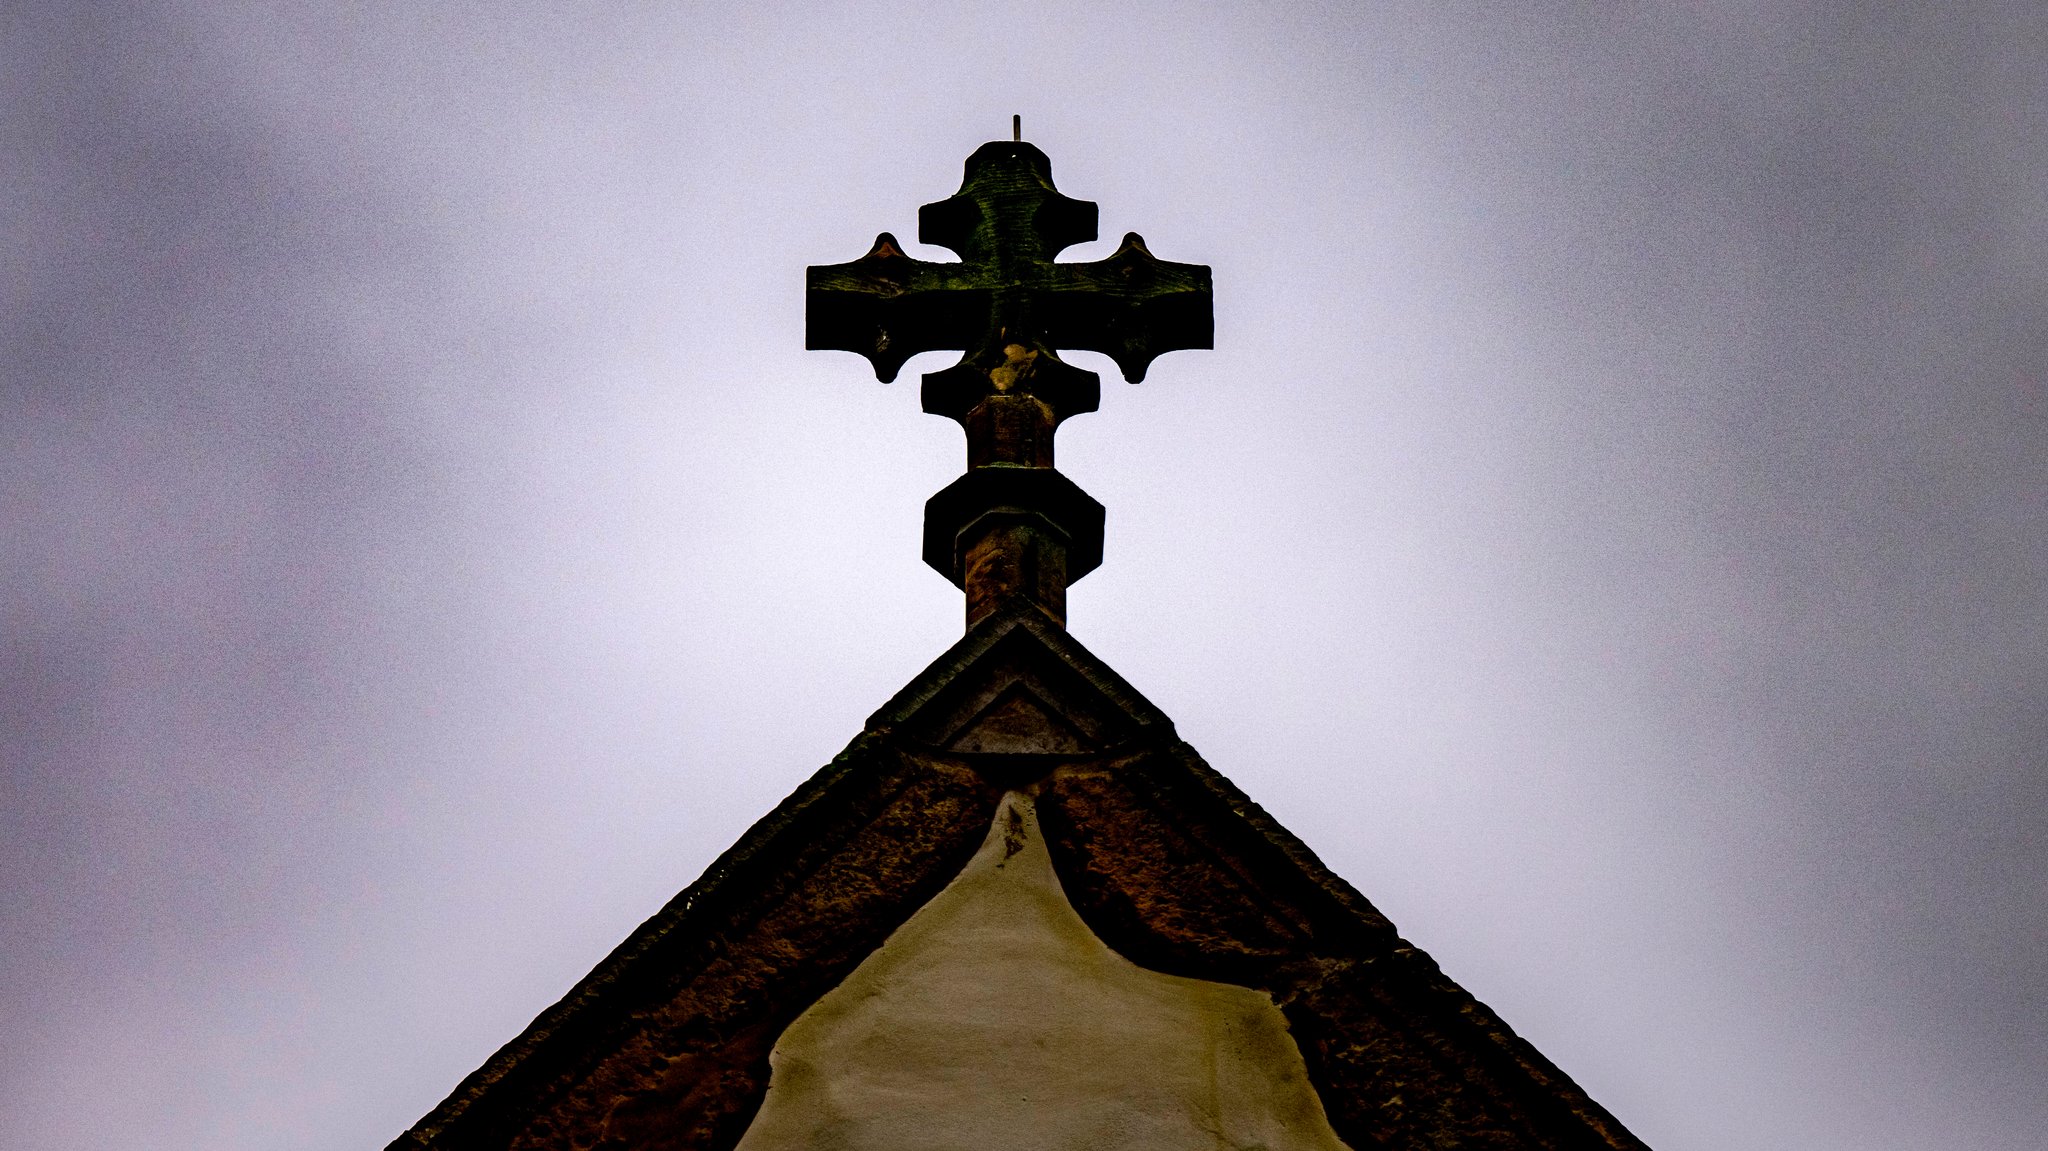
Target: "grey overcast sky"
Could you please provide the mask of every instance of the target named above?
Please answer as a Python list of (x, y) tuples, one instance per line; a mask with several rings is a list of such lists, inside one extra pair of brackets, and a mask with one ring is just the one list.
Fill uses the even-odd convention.
[(2048, 1120), (2048, 6), (2015, 4), (437, 4), (3, 3), (0, 24), (0, 1147), (29, 1150), (381, 1148), (858, 731), (866, 715), (959, 634), (959, 593), (918, 561), (921, 502), (964, 466), (957, 426), (917, 411), (918, 360), (886, 387), (852, 354), (803, 352), (803, 267), (851, 259), (957, 187), (963, 158), (1020, 114), (1067, 194), (1100, 202), (1104, 241), (1139, 230), (1161, 257), (1214, 266), (1218, 348), (1164, 356), (1137, 388), (1106, 378), (1103, 407), (1062, 430), (1061, 467), (1109, 507), (1108, 560), (1072, 593), (1072, 631), (1175, 717), (1187, 737), (1658, 1151), (2038, 1151)]

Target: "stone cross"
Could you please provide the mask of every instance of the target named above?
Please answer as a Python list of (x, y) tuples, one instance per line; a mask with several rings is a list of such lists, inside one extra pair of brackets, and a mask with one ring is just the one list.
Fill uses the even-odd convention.
[(1097, 206), (1057, 192), (1045, 153), (1026, 142), (984, 144), (969, 157), (961, 191), (919, 211), (919, 240), (957, 252), (959, 263), (916, 260), (887, 232), (857, 261), (807, 269), (807, 348), (854, 351), (869, 358), (879, 380), (892, 381), (908, 358), (923, 351), (963, 349), (959, 363), (923, 377), (922, 408), (958, 420), (967, 432), (969, 473), (927, 502), (925, 559), (966, 591), (970, 624), (1019, 593), (1063, 623), (1065, 586), (1100, 563), (1102, 508), (1054, 469), (1053, 436), (1060, 421), (1099, 406), (1098, 376), (1059, 360), (1058, 349), (1091, 350), (1111, 356), (1129, 382), (1142, 380), (1153, 358), (1170, 350), (1212, 347), (1213, 326), (1209, 267), (1157, 260), (1134, 232), (1107, 258), (1090, 263), (1056, 263), (1060, 250), (1096, 237)]

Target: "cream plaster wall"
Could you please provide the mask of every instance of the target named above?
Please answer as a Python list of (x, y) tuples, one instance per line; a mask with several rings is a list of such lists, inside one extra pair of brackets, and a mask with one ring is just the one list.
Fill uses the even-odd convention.
[(771, 1082), (762, 1110), (739, 1144), (739, 1151), (1026, 1151), (1235, 1148), (1336, 1151), (1344, 1146), (1331, 1130), (1280, 1012), (1262, 991), (1150, 972), (1122, 959), (1091, 933), (1067, 901), (1039, 835), (1030, 798), (1013, 792), (999, 809), (989, 838), (961, 874), (836, 988), (790, 1026), (773, 1050)]

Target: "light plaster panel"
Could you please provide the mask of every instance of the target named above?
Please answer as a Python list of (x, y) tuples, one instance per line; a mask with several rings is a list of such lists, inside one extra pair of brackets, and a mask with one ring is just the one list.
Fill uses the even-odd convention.
[(850, 975), (791, 1025), (773, 1048), (771, 1086), (738, 1151), (912, 1151), (1094, 1149), (1262, 1148), (1271, 1151), (1335, 1151), (1345, 1146), (1331, 1129), (1280, 1011), (1263, 991), (1146, 971), (1113, 952), (1090, 931), (1067, 900), (1038, 831), (1031, 799), (1013, 791), (1000, 806), (988, 838), (961, 874)]

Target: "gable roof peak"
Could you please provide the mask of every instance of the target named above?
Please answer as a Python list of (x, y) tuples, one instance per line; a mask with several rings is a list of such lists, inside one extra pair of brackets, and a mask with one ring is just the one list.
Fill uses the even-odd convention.
[(981, 620), (870, 717), (867, 730), (890, 734), (934, 750), (973, 752), (971, 732), (1007, 702), (1014, 708), (1022, 697), (1074, 732), (1082, 746), (1004, 747), (1007, 754), (1037, 750), (1046, 753), (1104, 752), (1136, 742), (1173, 740), (1173, 722), (1109, 666), (1024, 597), (1014, 597)]

